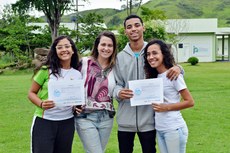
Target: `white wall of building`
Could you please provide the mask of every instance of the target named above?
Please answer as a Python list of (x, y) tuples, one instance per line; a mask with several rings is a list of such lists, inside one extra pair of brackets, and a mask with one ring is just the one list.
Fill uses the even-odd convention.
[(178, 62), (187, 62), (188, 58), (191, 57), (195, 56), (196, 57), (199, 59), (199, 62), (210, 62), (215, 61), (215, 37), (214, 33), (212, 34), (186, 34), (186, 36), (183, 36), (183, 40), (180, 42), (178, 44), (177, 49), (178, 47), (177, 56)]
[(215, 18), (211, 18), (207, 19), (170, 19), (166, 21), (166, 31), (169, 33), (173, 33), (177, 35), (176, 39), (180, 42), (177, 43), (177, 49), (176, 53), (174, 50), (174, 55), (177, 62), (187, 62), (188, 58), (194, 56), (198, 58), (200, 63), (201, 62), (212, 62), (216, 60), (216, 44), (217, 46), (216, 37), (216, 32), (218, 28), (217, 21), (219, 21)]

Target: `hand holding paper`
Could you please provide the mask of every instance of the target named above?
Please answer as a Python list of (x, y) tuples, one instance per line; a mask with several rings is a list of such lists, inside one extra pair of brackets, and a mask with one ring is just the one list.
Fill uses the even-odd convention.
[(122, 89), (119, 93), (119, 98), (124, 99), (129, 99), (133, 97), (133, 93), (132, 90), (128, 89)]
[(129, 89), (134, 91), (133, 92), (134, 96), (130, 99), (131, 103), (131, 106), (146, 105), (150, 105), (153, 103), (163, 103), (163, 82), (162, 78), (157, 78), (153, 79), (135, 80), (129, 81)]
[(60, 81), (52, 81), (48, 83), (48, 96), (50, 100), (53, 100), (56, 106), (60, 105), (63, 106), (67, 106), (80, 105), (85, 104), (84, 87), (84, 81), (82, 80), (72, 80), (66, 81), (68, 80), (64, 80)]

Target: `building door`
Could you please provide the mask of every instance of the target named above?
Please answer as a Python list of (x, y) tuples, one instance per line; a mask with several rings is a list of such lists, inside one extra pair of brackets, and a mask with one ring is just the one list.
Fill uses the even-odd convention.
[(187, 61), (190, 56), (190, 44), (188, 43), (184, 43), (183, 46), (184, 44), (183, 49), (184, 47), (183, 52), (182, 57), (183, 55), (183, 61), (186, 62), (187, 62)]

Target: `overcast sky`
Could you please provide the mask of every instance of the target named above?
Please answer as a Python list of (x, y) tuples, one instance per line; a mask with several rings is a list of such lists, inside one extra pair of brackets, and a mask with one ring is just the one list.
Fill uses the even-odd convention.
[[(111, 8), (120, 9), (121, 7), (121, 5), (126, 4), (126, 1), (119, 2), (121, 1), (119, 0), (87, 0), (90, 2), (84, 2), (81, 0), (79, 0), (78, 3), (78, 5), (85, 5), (83, 6), (79, 6), (78, 9), (80, 11), (95, 9), (100, 8)], [(7, 4), (14, 3), (18, 0), (0, 0), (0, 6), (1, 4), (0, 8), (1, 9), (3, 8), (1, 7)], [(145, 3), (150, 0), (143, 0), (143, 3)], [(39, 13), (38, 15), (42, 15), (44, 14)], [(2, 11), (0, 10), (0, 11), (1, 13)]]

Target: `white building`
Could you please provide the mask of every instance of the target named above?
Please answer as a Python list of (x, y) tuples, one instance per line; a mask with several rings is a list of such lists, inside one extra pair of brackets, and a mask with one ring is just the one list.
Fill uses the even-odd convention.
[(230, 60), (230, 42), (229, 38), (230, 34), (230, 28), (218, 28), (218, 20), (214, 18), (208, 19), (171, 19), (166, 21), (166, 31), (169, 33), (173, 33), (177, 35), (177, 45), (174, 51), (174, 55), (178, 62), (187, 62), (188, 58), (194, 56), (198, 58), (200, 62), (213, 62), (217, 60)]
[[(225, 60), (230, 61), (230, 28), (218, 28), (218, 20), (215, 18), (211, 18), (207, 19), (170, 19), (165, 21), (166, 28), (166, 32), (173, 33), (177, 35), (177, 42), (172, 45), (176, 45), (173, 50), (174, 55), (177, 62), (187, 62), (188, 58), (194, 56), (198, 58), (200, 62), (213, 62), (219, 60)], [(60, 26), (64, 26), (72, 30), (76, 30), (76, 23), (60, 23)], [(41, 26), (39, 27), (45, 28), (43, 27), (49, 24), (45, 23), (31, 23), (31, 24)], [(107, 28), (105, 24), (101, 24), (102, 27)], [(85, 26), (80, 24), (79, 24), (79, 26)], [(116, 33), (116, 30), (112, 31)], [(40, 31), (35, 31), (38, 32)]]

